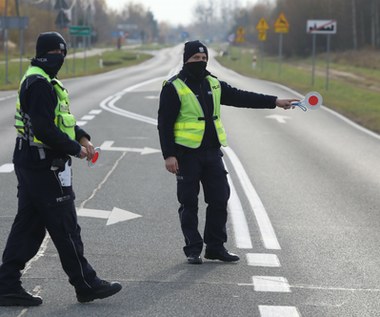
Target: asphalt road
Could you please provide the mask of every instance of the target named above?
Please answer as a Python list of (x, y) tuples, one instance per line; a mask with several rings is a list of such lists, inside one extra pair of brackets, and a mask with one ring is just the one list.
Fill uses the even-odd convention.
[[(89, 168), (85, 161), (74, 160), (74, 185), (77, 197), (76, 203), (87, 257), (101, 278), (121, 281), (124, 290), (113, 297), (83, 305), (76, 302), (75, 294), (62, 269), (54, 246), (47, 236), (39, 253), (26, 267), (23, 279), (23, 287), (44, 298), (43, 306), (33, 308), (0, 308), (0, 317), (43, 316), (139, 316), (176, 317), (185, 316), (324, 317), (374, 317), (380, 315), (380, 251), (378, 246), (380, 239), (380, 137), (359, 127), (325, 107), (315, 111), (289, 110), (257, 110), (222, 107), (222, 117), (229, 139), (229, 147), (224, 150), (232, 191), (229, 207), (228, 240), (227, 249), (241, 256), (241, 261), (235, 265), (206, 260), (203, 265), (188, 265), (182, 252), (183, 240), (178, 219), (174, 177), (166, 171), (160, 151), (156, 123), (159, 93), (163, 79), (171, 77), (181, 66), (181, 47), (159, 51), (154, 58), (140, 65), (94, 76), (63, 81), (70, 93), (73, 111), (79, 122), (92, 136), (93, 143), (101, 148), (101, 156), (95, 167)], [(13, 126), (15, 91), (0, 92), (0, 133), (2, 144), (0, 155), (0, 247), (2, 251), (16, 211), (16, 182), (11, 163), (15, 132)], [(301, 97), (296, 92), (272, 83), (246, 78), (222, 67), (211, 58), (209, 69), (220, 78), (239, 88), (286, 97)], [(204, 201), (200, 195), (200, 229), (204, 223)]]

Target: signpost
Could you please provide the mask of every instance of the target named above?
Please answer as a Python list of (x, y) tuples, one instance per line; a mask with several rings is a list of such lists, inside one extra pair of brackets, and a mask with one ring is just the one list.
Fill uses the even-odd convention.
[[(80, 25), (71, 25), (73, 26), (69, 26), (69, 34), (72, 36), (76, 37), (80, 36), (83, 37), (84, 47), (84, 51), (83, 68), (85, 72), (86, 70), (86, 47), (87, 39), (91, 37), (92, 31), (91, 27), (90, 26)], [(73, 71), (75, 74), (75, 49), (74, 47), (73, 66)]]
[(331, 34), (336, 34), (337, 30), (337, 20), (307, 20), (307, 24), (306, 29), (307, 33), (312, 34), (312, 74), (312, 85), (314, 85), (315, 69), (315, 61), (316, 39), (316, 34), (323, 34), (327, 35), (327, 49), (326, 47), (327, 52), (326, 57), (327, 55), (326, 66), (326, 82), (325, 87), (328, 91), (329, 83), (329, 75), (330, 53), (330, 38)]
[(282, 57), (283, 38), (283, 34), (286, 33), (288, 33), (289, 29), (289, 24), (284, 14), (285, 13), (280, 13), (280, 14), (276, 21), (275, 22), (274, 26), (276, 34), (277, 33), (279, 33), (279, 65), (278, 72), (279, 76), (281, 75)]
[(73, 36), (91, 36), (91, 27), (87, 26), (70, 26), (69, 29), (69, 34)]
[(266, 41), (266, 32), (269, 28), (269, 26), (265, 19), (263, 18), (261, 18), (256, 26), (256, 28), (259, 32), (258, 38), (261, 43), (261, 71), (263, 71), (264, 57), (264, 41)]

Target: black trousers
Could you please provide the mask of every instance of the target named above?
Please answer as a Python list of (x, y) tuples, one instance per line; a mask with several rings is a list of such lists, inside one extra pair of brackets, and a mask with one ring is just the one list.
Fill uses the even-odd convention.
[(83, 245), (80, 233), (81, 229), (78, 224), (74, 202), (75, 195), (71, 187), (62, 187), (56, 172), (49, 170), (32, 170), (15, 167), (15, 171), (18, 179), (18, 211), (11, 229), (3, 255), (0, 270), (0, 293), (6, 293), (19, 290), (21, 286), (21, 273), (27, 262), (35, 256), (38, 251), (45, 236), (47, 230), (58, 252), (63, 269), (69, 278), (69, 282), (77, 289), (87, 289), (99, 283), (96, 273), (87, 261), (83, 254)]
[[(178, 158), (179, 168), (179, 172), (177, 175), (177, 197), (180, 204), (179, 215), (182, 230), (185, 240), (184, 252), (187, 256), (191, 254), (200, 254), (203, 247), (203, 241), (206, 245), (206, 248), (212, 250), (219, 250), (224, 248), (223, 244), (227, 241), (226, 225), (227, 219), (227, 205), (230, 194), (230, 190), (227, 179), (227, 174), (222, 159), (222, 153), (220, 149), (194, 150), (184, 150)], [(198, 197), (200, 190), (200, 184), (202, 184), (205, 201), (207, 205), (205, 226), (204, 231), (204, 240), (198, 230)]]

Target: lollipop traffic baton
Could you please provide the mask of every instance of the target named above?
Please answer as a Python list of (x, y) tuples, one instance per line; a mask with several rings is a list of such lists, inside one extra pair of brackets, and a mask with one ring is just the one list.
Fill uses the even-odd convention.
[(95, 150), (95, 153), (92, 159), (88, 161), (88, 165), (89, 167), (93, 167), (96, 163), (98, 160), (99, 159), (101, 150), (100, 147), (97, 147), (93, 150)]
[(304, 99), (303, 99), (299, 101), (291, 102), (291, 106), (296, 106), (300, 108), (304, 111), (310, 110), (314, 110), (318, 109), (321, 105), (323, 101), (322, 95), (317, 92), (313, 91), (306, 94)]

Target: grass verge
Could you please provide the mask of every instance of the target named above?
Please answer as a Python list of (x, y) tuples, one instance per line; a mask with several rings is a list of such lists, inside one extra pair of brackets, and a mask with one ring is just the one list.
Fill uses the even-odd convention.
[[(97, 55), (83, 57), (79, 57), (79, 53), (74, 59), (73, 54), (67, 57), (58, 75), (59, 79), (78, 77), (88, 75), (92, 75), (109, 71), (122, 67), (126, 67), (138, 64), (152, 57), (151, 55), (132, 50), (109, 50)], [(10, 60), (8, 63), (8, 76), (6, 76), (6, 64), (2, 61), (0, 64), (0, 90), (6, 90), (17, 89), (22, 75), (30, 64), (30, 61), (24, 59), (20, 65), (20, 60), (16, 58)]]
[(228, 54), (224, 56), (218, 56), (217, 59), (221, 64), (238, 72), (246, 76), (263, 79), (279, 83), (287, 86), (303, 94), (313, 90), (321, 93), (324, 100), (324, 105), (340, 113), (349, 118), (353, 121), (375, 132), (380, 133), (380, 71), (376, 69), (339, 63), (330, 62), (328, 87), (326, 84), (326, 64), (321, 59), (317, 60), (315, 71), (314, 83), (312, 86), (312, 64), (310, 60), (282, 60), (281, 67), (277, 57), (265, 57), (257, 60), (255, 67), (253, 67), (253, 52), (244, 48), (234, 47), (230, 49)]

